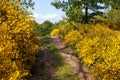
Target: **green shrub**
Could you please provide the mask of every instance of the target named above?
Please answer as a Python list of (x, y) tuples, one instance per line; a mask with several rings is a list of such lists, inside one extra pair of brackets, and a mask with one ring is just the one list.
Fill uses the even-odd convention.
[(39, 24), (37, 23), (34, 29), (36, 33), (37, 33), (39, 37), (41, 36), (45, 36), (50, 34), (50, 33), (53, 29), (54, 26), (52, 25), (54, 24), (49, 21), (45, 21), (41, 24)]

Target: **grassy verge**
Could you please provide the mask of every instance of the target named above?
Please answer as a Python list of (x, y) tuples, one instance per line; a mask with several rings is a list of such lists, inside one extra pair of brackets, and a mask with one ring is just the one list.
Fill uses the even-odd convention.
[(57, 68), (56, 76), (57, 80), (79, 80), (78, 76), (75, 76), (73, 73), (71, 68), (68, 64), (64, 63), (63, 65), (59, 66), (58, 70)]

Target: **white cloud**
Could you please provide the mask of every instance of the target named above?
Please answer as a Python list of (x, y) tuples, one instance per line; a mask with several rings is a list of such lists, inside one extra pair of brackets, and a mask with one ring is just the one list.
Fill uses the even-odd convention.
[(33, 16), (34, 14), (35, 19), (38, 23), (42, 23), (43, 21), (48, 20), (52, 22), (56, 22), (60, 20), (61, 18), (62, 20), (62, 16), (55, 13), (43, 14), (34, 13)]
[(54, 13), (52, 14), (48, 14), (43, 16), (42, 18), (45, 19), (53, 19), (58, 17), (58, 14)]

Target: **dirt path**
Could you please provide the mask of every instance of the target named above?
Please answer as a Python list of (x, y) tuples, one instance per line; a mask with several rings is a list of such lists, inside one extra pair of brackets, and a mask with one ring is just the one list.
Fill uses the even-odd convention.
[(74, 54), (71, 48), (70, 47), (66, 47), (62, 40), (61, 41), (58, 37), (54, 37), (53, 40), (56, 45), (56, 46), (60, 52), (61, 55), (66, 62), (72, 67), (73, 71), (74, 74), (79, 76), (80, 80), (95, 80), (91, 75), (84, 65), (80, 63), (80, 60), (74, 55), (72, 54)]
[[(51, 39), (48, 39), (48, 42), (47, 39), (45, 39), (46, 41), (43, 42), (46, 43), (41, 46), (43, 47), (40, 47), (39, 51), (36, 57), (35, 63), (31, 69), (31, 72), (32, 76), (28, 78), (30, 79), (27, 80), (56, 80), (56, 75), (55, 77), (56, 70), (61, 64), (61, 63), (63, 60), (72, 68), (73, 72), (73, 73), (75, 76), (79, 76), (80, 80), (95, 80), (90, 74), (84, 65), (80, 63), (80, 60), (74, 55), (72, 54), (74, 54), (71, 48), (70, 47), (66, 47), (62, 40), (61, 40), (57, 37), (55, 37)], [(54, 44), (54, 48), (53, 46)], [(68, 78), (67, 80), (69, 80)]]

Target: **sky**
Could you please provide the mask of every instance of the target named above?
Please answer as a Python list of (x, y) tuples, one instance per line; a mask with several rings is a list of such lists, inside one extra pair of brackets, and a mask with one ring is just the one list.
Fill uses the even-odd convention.
[[(32, 10), (34, 16), (36, 21), (39, 23), (43, 23), (44, 21), (48, 20), (54, 23), (55, 22), (57, 22), (62, 19), (63, 15), (64, 17), (65, 15), (64, 11), (63, 13), (62, 10), (56, 9), (53, 5), (52, 7), (51, 2), (56, 1), (54, 0), (33, 0), (34, 3), (35, 1), (34, 10)], [(102, 5), (101, 3), (100, 5)], [(83, 11), (84, 13), (84, 10)]]
[(35, 10), (32, 10), (34, 16), (36, 21), (39, 23), (41, 23), (45, 21), (46, 20), (48, 20), (52, 22), (58, 22), (61, 18), (62, 20), (62, 16), (65, 16), (64, 12), (61, 12), (63, 11), (56, 9), (53, 5), (52, 7), (51, 2), (55, 1), (53, 0), (32, 0), (35, 2), (34, 9)]

